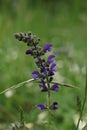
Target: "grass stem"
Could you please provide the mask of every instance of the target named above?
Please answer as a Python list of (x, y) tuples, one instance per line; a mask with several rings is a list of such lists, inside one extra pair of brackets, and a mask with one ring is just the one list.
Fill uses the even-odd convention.
[(83, 102), (82, 107), (80, 113), (79, 119), (77, 125), (76, 130), (78, 130), (79, 125), (82, 118), (83, 113), (86, 102), (87, 96), (87, 65), (86, 68), (86, 82), (85, 89), (85, 93)]

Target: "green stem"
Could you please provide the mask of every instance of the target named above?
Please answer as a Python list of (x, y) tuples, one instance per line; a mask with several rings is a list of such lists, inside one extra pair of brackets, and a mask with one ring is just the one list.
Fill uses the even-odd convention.
[(86, 101), (86, 97), (85, 95), (82, 107), (80, 114), (80, 115), (77, 125), (76, 130), (78, 130), (79, 125), (82, 118), (83, 112), (85, 105)]
[(76, 130), (78, 130), (79, 125), (82, 118), (83, 113), (86, 101), (87, 95), (87, 66), (86, 68), (86, 83), (85, 90), (85, 94), (82, 107), (80, 114), (80, 115), (77, 125)]
[(50, 85), (49, 80), (47, 75), (47, 79), (46, 77), (47, 81), (48, 90), (47, 101), (48, 113), (48, 130), (50, 130)]

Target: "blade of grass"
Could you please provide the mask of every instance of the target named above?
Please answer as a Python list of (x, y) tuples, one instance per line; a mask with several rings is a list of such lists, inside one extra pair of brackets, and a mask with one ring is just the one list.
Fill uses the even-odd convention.
[(23, 86), (24, 85), (30, 82), (34, 81), (34, 79), (29, 79), (31, 80), (27, 80), (17, 84), (12, 86), (13, 87), (10, 87), (1, 92), (0, 93), (1, 94), (2, 94), (12, 89), (16, 89)]
[[(79, 87), (71, 85), (72, 84), (60, 83), (58, 81), (58, 83), (58, 85), (71, 88), (79, 88)], [(57, 83), (57, 82), (52, 82), (53, 84), (56, 83)]]
[(86, 68), (86, 83), (85, 87), (84, 98), (81, 110), (79, 118), (77, 125), (76, 130), (78, 130), (79, 125), (82, 118), (84, 109), (85, 107), (87, 96), (87, 65)]

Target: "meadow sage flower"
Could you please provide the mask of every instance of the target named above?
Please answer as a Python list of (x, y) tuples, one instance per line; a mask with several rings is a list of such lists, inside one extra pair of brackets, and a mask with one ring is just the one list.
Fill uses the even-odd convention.
[(38, 104), (37, 106), (38, 110), (42, 110), (47, 109), (55, 110), (59, 107), (57, 107), (58, 103), (56, 101), (51, 104), (50, 103), (50, 91), (52, 91), (57, 92), (59, 88), (58, 84), (57, 83), (55, 84), (56, 83), (53, 84), (52, 82), (54, 78), (53, 75), (54, 77), (55, 72), (57, 72), (56, 63), (55, 58), (54, 60), (55, 56), (54, 54), (50, 54), (46, 60), (44, 56), (46, 54), (44, 53), (50, 52), (52, 49), (52, 44), (48, 43), (45, 44), (43, 48), (39, 46), (40, 39), (30, 33), (16, 33), (15, 36), (15, 38), (26, 43), (29, 48), (26, 52), (25, 51), (26, 55), (29, 55), (33, 57), (34, 59), (35, 57), (35, 62), (38, 68), (38, 70), (34, 70), (32, 73), (32, 78), (35, 80), (39, 79), (38, 80), (40, 81), (39, 86), (39, 87), (41, 91), (42, 92), (46, 92), (48, 93), (49, 103), (46, 107), (44, 104)]

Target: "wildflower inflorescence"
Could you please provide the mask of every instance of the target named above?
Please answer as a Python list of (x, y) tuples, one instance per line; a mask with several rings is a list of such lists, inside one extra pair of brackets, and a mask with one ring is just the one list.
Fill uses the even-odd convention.
[(26, 55), (29, 55), (33, 57), (34, 59), (35, 57), (35, 62), (38, 68), (38, 70), (34, 70), (32, 73), (32, 76), (34, 80), (40, 79), (38, 80), (40, 80), (39, 87), (42, 93), (43, 92), (47, 92), (48, 96), (48, 104), (46, 105), (42, 104), (38, 104), (37, 107), (40, 110), (48, 109), (52, 110), (56, 110), (58, 108), (58, 104), (55, 100), (53, 103), (50, 103), (50, 91), (54, 91), (57, 92), (59, 87), (58, 88), (58, 84), (56, 83), (53, 84), (52, 82), (54, 77), (53, 77), (55, 73), (57, 70), (56, 65), (56, 61), (54, 60), (55, 56), (54, 54), (50, 54), (47, 59), (47, 60), (42, 56), (46, 55), (44, 54), (51, 51), (52, 49), (52, 44), (49, 43), (45, 44), (43, 48), (39, 46), (40, 39), (38, 38), (34, 35), (30, 33), (16, 33), (15, 36), (15, 38), (26, 43), (28, 47), (31, 47), (27, 50), (26, 51)]

